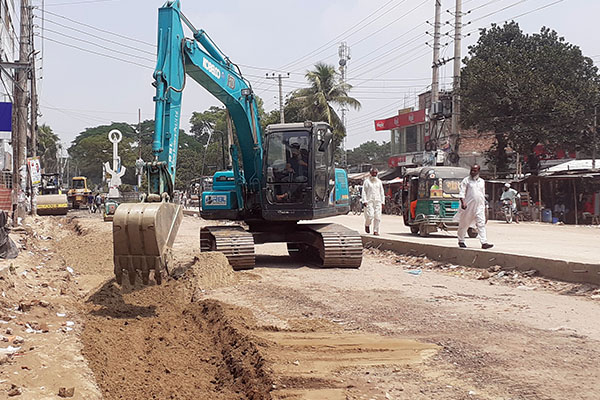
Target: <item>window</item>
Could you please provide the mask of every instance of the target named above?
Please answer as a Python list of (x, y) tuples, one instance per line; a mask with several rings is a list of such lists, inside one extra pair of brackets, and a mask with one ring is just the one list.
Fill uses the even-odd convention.
[(411, 152), (416, 152), (417, 150), (417, 136), (418, 126), (414, 125), (406, 127), (405, 131), (406, 137), (406, 152), (410, 153)]
[(287, 132), (278, 132), (268, 135), (267, 144), (267, 163), (266, 178), (271, 195), (270, 202), (297, 202), (302, 200), (302, 196), (303, 188), (308, 185), (310, 173), (309, 164), (310, 151), (309, 153), (310, 137), (307, 131), (291, 131)]

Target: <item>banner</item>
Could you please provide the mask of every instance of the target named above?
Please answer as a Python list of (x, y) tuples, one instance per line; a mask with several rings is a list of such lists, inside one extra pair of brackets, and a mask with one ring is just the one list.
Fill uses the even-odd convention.
[(418, 124), (425, 122), (425, 116), (426, 118), (425, 110), (420, 110), (416, 111), (410, 112), (402, 114), (389, 118), (381, 120), (375, 120), (375, 130), (378, 131), (390, 130), (402, 127)]
[(0, 131), (7, 132), (12, 132), (12, 103), (8, 102), (0, 102)]
[(39, 157), (35, 157), (31, 158), (28, 158), (27, 161), (29, 169), (31, 180), (31, 182), (32, 186), (36, 186), (40, 184), (41, 182), (41, 170)]

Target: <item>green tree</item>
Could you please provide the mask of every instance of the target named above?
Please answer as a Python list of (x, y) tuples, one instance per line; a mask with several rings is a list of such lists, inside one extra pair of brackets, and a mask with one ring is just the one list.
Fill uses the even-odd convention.
[(376, 164), (387, 163), (387, 159), (390, 154), (390, 147), (389, 142), (384, 142), (381, 144), (373, 140), (372, 141), (368, 141), (353, 149), (347, 151), (347, 161), (349, 166), (356, 166), (362, 164)]
[(475, 128), (481, 132), (490, 131), (495, 134), (496, 142), (488, 155), (490, 163), (505, 174), (508, 170), (507, 146), (528, 157), (530, 170), (535, 170), (538, 162), (533, 149), (540, 143), (550, 149), (563, 148), (574, 150), (583, 149), (589, 141), (589, 126), (593, 112), (593, 105), (598, 103), (599, 74), (591, 59), (583, 56), (579, 47), (568, 43), (554, 31), (544, 27), (539, 34), (524, 34), (516, 22), (511, 22), (502, 26), (494, 25), (488, 29), (482, 29), (478, 42), (469, 48), (469, 54), (464, 60), (462, 75), (461, 93), (463, 102), (461, 123), (464, 128)]
[(317, 63), (314, 70), (307, 72), (305, 76), (310, 86), (306, 88), (299, 89), (293, 92), (288, 100), (285, 108), (286, 122), (301, 122), (307, 120), (328, 122), (334, 128), (335, 139), (338, 144), (342, 141), (346, 134), (345, 129), (340, 118), (335, 110), (336, 107), (351, 107), (354, 109), (360, 109), (361, 105), (359, 101), (349, 95), (352, 86), (341, 81), (340, 74), (336, 71), (334, 66), (323, 63)]
[(226, 121), (226, 117), (227, 113), (225, 107), (211, 106), (208, 110), (201, 112), (193, 112), (190, 122), (191, 126), (191, 133), (202, 145), (206, 145), (210, 132), (226, 132), (227, 128)]
[(58, 171), (57, 156), (61, 148), (59, 137), (53, 132), (50, 126), (44, 124), (38, 127), (37, 149), (37, 153), (40, 158), (42, 167), (46, 173), (54, 173)]

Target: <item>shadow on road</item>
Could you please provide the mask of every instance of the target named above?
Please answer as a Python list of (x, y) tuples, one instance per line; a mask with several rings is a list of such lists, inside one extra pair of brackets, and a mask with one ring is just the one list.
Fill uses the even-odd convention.
[(441, 233), (435, 233), (431, 234), (427, 237), (424, 238), (420, 237), (408, 232), (403, 232), (401, 233), (388, 233), (389, 235), (405, 237), (425, 239), (429, 238), (434, 239), (451, 239), (455, 240), (457, 239), (456, 235), (447, 234)]
[(255, 267), (273, 268), (284, 269), (294, 269), (305, 268), (318, 269), (320, 268), (317, 262), (313, 260), (300, 260), (293, 258), (288, 255), (276, 255), (260, 254), (256, 254), (256, 260)]
[(115, 318), (126, 318), (128, 319), (138, 317), (152, 317), (156, 316), (156, 306), (152, 305), (146, 306), (130, 304), (125, 302), (123, 295), (146, 288), (137, 282), (134, 286), (124, 283), (123, 287), (118, 286), (114, 278), (107, 281), (93, 294), (88, 298), (87, 302), (101, 307), (90, 311), (91, 315)]

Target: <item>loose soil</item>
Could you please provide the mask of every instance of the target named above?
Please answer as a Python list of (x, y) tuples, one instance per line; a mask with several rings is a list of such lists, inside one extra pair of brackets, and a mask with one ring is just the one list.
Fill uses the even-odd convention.
[[(186, 216), (174, 247), (177, 261), (171, 271), (178, 279), (169, 279), (161, 286), (117, 285), (112, 278), (112, 225), (82, 211), (68, 217), (27, 219), (25, 229), (12, 235), (23, 249), (17, 259), (0, 261), (0, 330), (1, 350), (10, 344), (20, 348), (5, 357), (0, 353), (0, 398), (14, 392), (17, 399), (56, 399), (60, 388), (74, 388), (76, 399), (299, 399), (596, 399), (600, 389), (600, 369), (595, 361), (600, 358), (600, 303), (597, 288), (559, 283), (508, 271), (484, 271), (434, 263), (422, 258), (368, 251), (359, 270), (321, 269), (284, 258), (285, 246), (260, 246), (256, 270), (234, 273), (220, 253), (200, 254), (198, 234), (202, 221)], [(13, 345), (16, 335), (25, 342)]]

